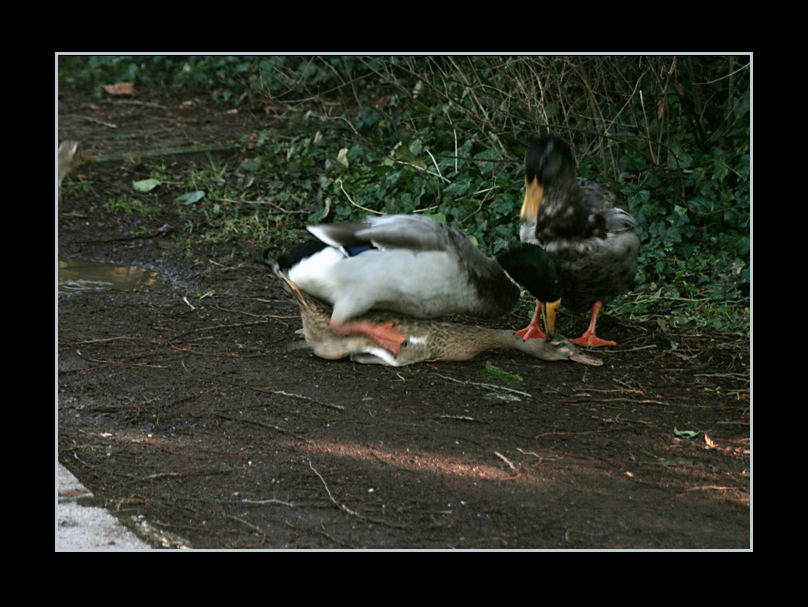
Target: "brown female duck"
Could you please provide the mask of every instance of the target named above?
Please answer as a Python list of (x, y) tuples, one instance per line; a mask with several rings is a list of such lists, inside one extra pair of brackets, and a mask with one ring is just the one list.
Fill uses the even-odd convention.
[(332, 360), (350, 357), (353, 361), (366, 364), (379, 364), (399, 367), (419, 362), (441, 360), (465, 361), (489, 349), (515, 349), (545, 361), (569, 360), (598, 367), (602, 362), (582, 354), (565, 338), (558, 336), (548, 339), (533, 339), (526, 341), (515, 335), (511, 331), (471, 326), (457, 323), (418, 319), (405, 316), (372, 312), (361, 317), (369, 323), (390, 322), (404, 335), (404, 342), (395, 354), (366, 335), (347, 335), (335, 332), (330, 326), (331, 311), (330, 307), (300, 290), (276, 265), (273, 269), (278, 277), (285, 283), (296, 299), (300, 310), (303, 326), (300, 332), (306, 341), (292, 347), (308, 347), (319, 357)]

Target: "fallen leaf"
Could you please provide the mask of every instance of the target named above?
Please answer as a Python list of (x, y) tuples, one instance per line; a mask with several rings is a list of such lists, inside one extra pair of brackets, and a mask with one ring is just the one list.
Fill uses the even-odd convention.
[(718, 447), (717, 443), (715, 443), (705, 432), (704, 437), (704, 439), (707, 447), (713, 449), (711, 448), (716, 448)]
[(120, 83), (111, 85), (102, 85), (102, 89), (107, 93), (111, 95), (129, 95), (133, 94), (133, 83), (129, 82)]
[(674, 426), (674, 435), (677, 437), (689, 438), (693, 438), (698, 435), (698, 431), (688, 430), (680, 430)]
[(162, 183), (157, 179), (152, 178), (133, 182), (133, 187), (136, 191), (145, 193), (150, 191)]
[(174, 201), (175, 203), (185, 205), (189, 205), (197, 202), (206, 196), (204, 191), (195, 191), (191, 192), (177, 196)]

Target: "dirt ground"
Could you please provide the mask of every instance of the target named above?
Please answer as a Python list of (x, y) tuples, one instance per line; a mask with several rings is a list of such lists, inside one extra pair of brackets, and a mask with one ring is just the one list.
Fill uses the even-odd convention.
[[(134, 163), (100, 162), (83, 165), (71, 179), (86, 181), (86, 191), (64, 196), (58, 220), (58, 259), (134, 265), (159, 271), (158, 285), (136, 289), (60, 292), (58, 296), (58, 459), (115, 515), (155, 547), (214, 549), (750, 549), (750, 444), (749, 341), (729, 335), (672, 333), (662, 322), (635, 323), (603, 314), (599, 334), (617, 340), (617, 346), (596, 351), (604, 366), (539, 361), (515, 352), (494, 351), (466, 363), (426, 363), (398, 369), (318, 359), (304, 350), (287, 350), (301, 324), (295, 305), (267, 269), (251, 260), (270, 242), (245, 242), (214, 246), (199, 244), (190, 256), (167, 232), (183, 228), (171, 195), (154, 215), (123, 215), (102, 209), (102, 202), (131, 189), (131, 181), (148, 177), (154, 158)], [(273, 118), (258, 107), (227, 113), (197, 97), (137, 91), (131, 96), (99, 99), (89, 94), (66, 93), (59, 101), (59, 140), (78, 139), (90, 156), (200, 144), (227, 144), (258, 130), (274, 128)], [(204, 154), (172, 155), (169, 164), (179, 170), (208, 163)], [(523, 379), (507, 385), (480, 373), (488, 362)], [(495, 325), (520, 329), (528, 318), (514, 312)], [(215, 153), (234, 168), (243, 159), (236, 148)]]

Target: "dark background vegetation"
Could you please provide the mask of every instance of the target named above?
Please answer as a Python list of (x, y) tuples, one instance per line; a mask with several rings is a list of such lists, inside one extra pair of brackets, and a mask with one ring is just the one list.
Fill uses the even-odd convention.
[[(749, 334), (750, 232), (750, 56), (172, 56), (60, 56), (59, 87), (92, 89), (103, 96), (101, 85), (130, 81), (140, 88), (182, 88), (215, 98), (226, 109), (263, 111), (289, 128), (245, 134), (242, 143), (250, 154), (239, 167), (219, 167), (191, 176), (177, 188), (179, 202), (195, 212), (204, 207), (206, 222), (204, 234), (191, 218), (178, 238), (263, 239), (285, 226), (277, 221), (279, 211), (293, 214), (301, 223), (344, 220), (374, 212), (426, 212), (462, 227), (486, 251), (494, 254), (515, 238), (523, 189), (522, 158), (530, 137), (550, 131), (571, 142), (581, 175), (611, 183), (626, 195), (643, 241), (636, 287), (610, 309), (631, 319), (663, 314), (669, 323)], [(149, 192), (139, 192), (136, 200), (107, 202), (132, 211), (148, 200)], [(271, 205), (228, 204), (245, 200), (271, 200)], [(221, 179), (226, 170), (238, 179)]]

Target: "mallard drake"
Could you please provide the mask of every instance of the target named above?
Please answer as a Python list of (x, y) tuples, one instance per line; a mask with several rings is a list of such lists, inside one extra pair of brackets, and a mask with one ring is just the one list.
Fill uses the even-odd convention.
[(595, 334), (597, 317), (603, 305), (631, 287), (636, 271), (639, 246), (639, 239), (635, 231), (636, 222), (628, 212), (625, 197), (607, 185), (576, 177), (574, 160), (568, 145), (556, 136), (544, 136), (532, 142), (525, 156), (525, 196), (520, 215), (520, 241), (542, 246), (556, 264), (561, 276), (561, 300), (548, 302), (538, 298), (534, 315), (528, 327), (516, 333), (526, 339), (545, 336), (538, 323), (542, 313), (548, 334), (553, 335), (556, 311), (562, 300), (565, 307), (574, 311), (591, 310), (589, 327), (581, 337), (570, 340), (579, 345), (594, 347), (615, 344), (615, 342), (601, 339)]
[(372, 322), (358, 318), (372, 309), (399, 313), (422, 319), (461, 314), (483, 317), (493, 317), (505, 314), (519, 301), (520, 288), (511, 275), (526, 276), (523, 286), (537, 298), (557, 298), (559, 284), (552, 262), (540, 247), (530, 244), (518, 244), (500, 261), (486, 256), (457, 228), (422, 215), (388, 215), (368, 218), (363, 222), (308, 226), (308, 230), (316, 238), (272, 262), (302, 290), (333, 305), (329, 328), (339, 335), (365, 335), (396, 355), (407, 337), (391, 322)]
[(310, 348), (318, 357), (333, 360), (349, 357), (356, 362), (367, 364), (379, 364), (398, 367), (420, 362), (441, 360), (462, 361), (468, 360), (489, 349), (515, 349), (545, 361), (569, 360), (598, 367), (603, 362), (583, 354), (565, 338), (558, 335), (549, 339), (533, 339), (526, 341), (515, 335), (510, 330), (471, 326), (458, 323), (416, 319), (403, 316), (392, 316), (388, 313), (374, 312), (364, 315), (362, 319), (370, 324), (390, 322), (406, 337), (398, 353), (394, 354), (387, 349), (379, 346), (376, 341), (364, 335), (347, 335), (335, 333), (330, 326), (331, 311), (327, 305), (303, 292), (275, 265), (275, 273), (287, 286), (296, 299), (299, 306), (303, 327), (299, 331), (306, 341), (290, 346)]

